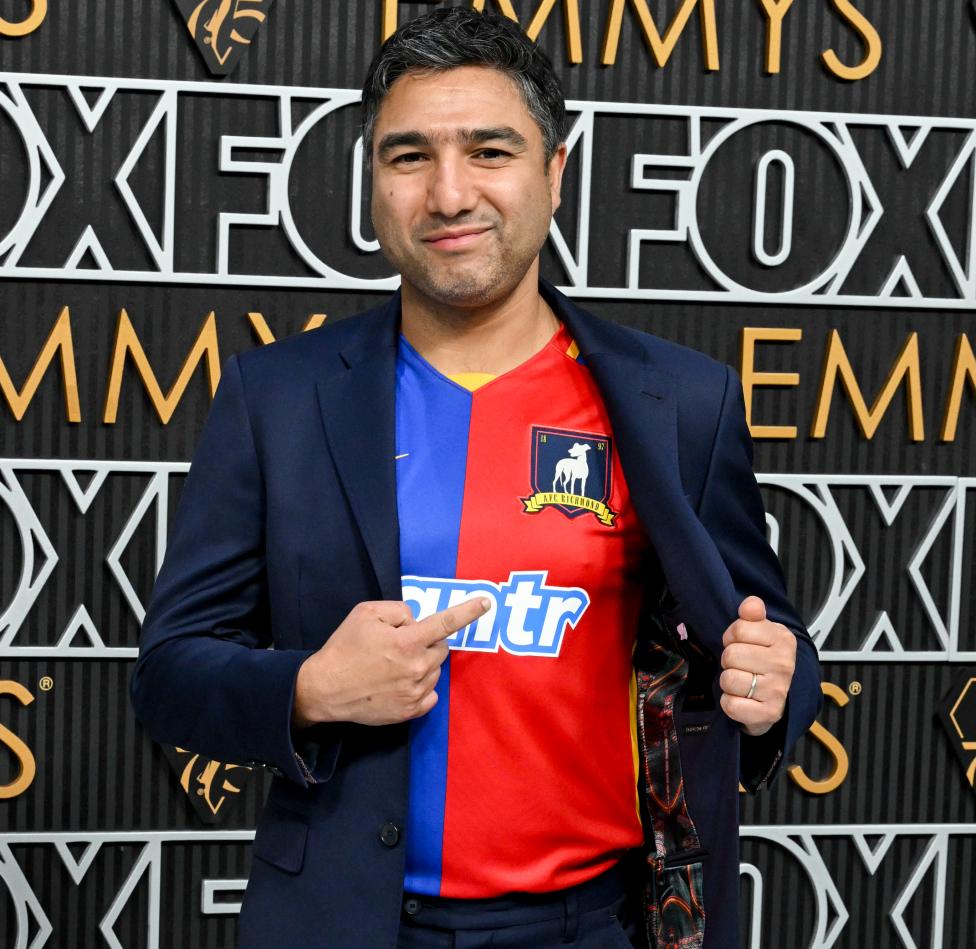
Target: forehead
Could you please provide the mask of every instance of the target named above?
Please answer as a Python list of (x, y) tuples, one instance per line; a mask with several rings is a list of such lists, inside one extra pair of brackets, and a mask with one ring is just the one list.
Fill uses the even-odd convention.
[(463, 66), (439, 72), (409, 72), (398, 78), (380, 104), (376, 119), (376, 141), (383, 134), (404, 131), (419, 131), (447, 135), (457, 130), (477, 127), (507, 125), (522, 133), (531, 143), (536, 138), (541, 144), (541, 132), (527, 109), (516, 84), (508, 75), (494, 68), (478, 66)]

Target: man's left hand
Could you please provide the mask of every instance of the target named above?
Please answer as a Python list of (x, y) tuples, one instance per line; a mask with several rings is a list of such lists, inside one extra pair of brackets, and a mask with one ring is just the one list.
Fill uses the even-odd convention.
[(796, 636), (782, 624), (767, 620), (764, 602), (758, 596), (749, 596), (739, 605), (738, 618), (726, 630), (723, 636), (722, 671), (720, 678), (721, 696), (720, 703), (725, 713), (740, 724), (747, 735), (756, 736), (764, 734), (782, 717), (796, 662)]

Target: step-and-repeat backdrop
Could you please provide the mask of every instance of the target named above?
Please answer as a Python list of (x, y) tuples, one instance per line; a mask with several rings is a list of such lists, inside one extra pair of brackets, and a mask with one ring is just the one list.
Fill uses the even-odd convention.
[[(563, 77), (573, 119), (565, 197), (543, 254), (544, 274), (592, 311), (704, 350), (741, 371), (773, 543), (825, 663), (825, 708), (771, 792), (743, 800), (742, 941), (747, 947), (950, 947), (976, 945), (976, 606), (973, 594), (976, 524), (976, 7), (964, 0), (476, 0), (473, 5), (512, 16), (551, 55)], [(228, 355), (352, 315), (383, 298), (397, 283), (372, 234), (358, 136), (358, 83), (384, 34), (432, 4), (386, 0), (0, 0), (0, 943), (6, 947), (230, 947), (267, 775), (151, 743), (128, 707), (127, 686), (144, 609), (196, 438)]]

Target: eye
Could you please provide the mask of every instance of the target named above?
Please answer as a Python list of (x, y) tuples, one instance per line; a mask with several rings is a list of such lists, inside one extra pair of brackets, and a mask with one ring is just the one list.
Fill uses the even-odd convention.
[(426, 157), (423, 153), (417, 152), (406, 152), (395, 156), (391, 159), (391, 163), (395, 165), (409, 165), (416, 164), (426, 159)]
[(502, 149), (494, 147), (484, 147), (475, 152), (475, 157), (489, 161), (498, 161), (510, 157), (510, 153)]

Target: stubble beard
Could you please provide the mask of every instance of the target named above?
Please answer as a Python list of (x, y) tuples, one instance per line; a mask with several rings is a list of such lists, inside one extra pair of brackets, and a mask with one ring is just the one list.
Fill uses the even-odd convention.
[(441, 305), (466, 309), (488, 306), (503, 298), (515, 289), (525, 276), (540, 250), (545, 236), (533, 235), (517, 246), (503, 234), (494, 231), (489, 238), (496, 243), (492, 253), (465, 259), (465, 255), (458, 255), (456, 263), (449, 258), (441, 261), (430, 260), (425, 254), (387, 254), (405, 282), (410, 284), (418, 293)]
[(438, 303), (453, 307), (472, 308), (486, 306), (503, 296), (523, 278), (528, 265), (519, 273), (519, 264), (503, 253), (479, 266), (479, 262), (475, 260), (459, 262), (454, 266), (449, 259), (438, 266), (425, 262), (420, 262), (408, 273), (404, 270), (403, 277), (420, 293)]

